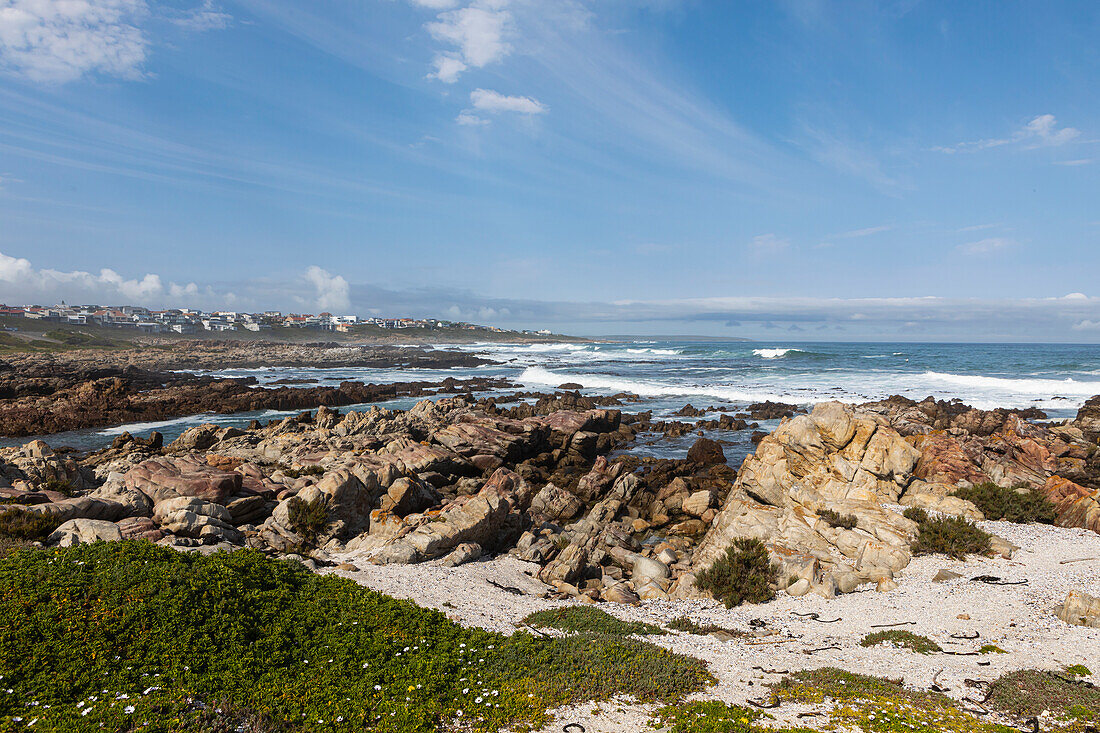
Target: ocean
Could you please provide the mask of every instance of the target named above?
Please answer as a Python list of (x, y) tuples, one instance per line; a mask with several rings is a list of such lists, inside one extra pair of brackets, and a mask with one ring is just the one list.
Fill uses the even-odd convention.
[[(581, 383), (586, 393), (607, 394), (631, 391), (644, 399), (624, 405), (626, 411), (652, 410), (657, 418), (666, 417), (689, 402), (696, 407), (741, 406), (768, 399), (808, 406), (823, 401), (867, 402), (898, 394), (918, 400), (931, 395), (939, 399), (957, 399), (982, 409), (1039, 407), (1052, 418), (1071, 418), (1087, 398), (1100, 393), (1100, 345), (852, 343), (756, 342), (639, 339), (632, 341), (519, 345), (485, 344), (437, 347), (476, 352), (499, 363), (480, 367), (437, 370), (339, 368), (335, 369), (289, 368), (230, 369), (200, 373), (229, 377), (255, 377), (261, 386), (289, 377), (317, 380), (310, 385), (336, 385), (347, 379), (378, 383), (419, 380), (433, 381), (451, 377), (490, 376), (508, 378), (526, 391), (548, 391), (564, 383)], [(48, 438), (48, 443), (86, 449), (101, 447), (125, 430), (139, 436), (158, 429), (170, 441), (189, 426), (209, 421), (242, 426), (252, 419), (271, 420), (293, 413), (267, 411), (226, 416), (202, 415), (166, 421), (63, 433)], [(378, 404), (392, 408), (409, 408), (415, 400), (404, 399)], [(650, 446), (654, 455), (665, 455), (672, 446)], [(28, 439), (2, 441), (4, 445), (19, 444)]]

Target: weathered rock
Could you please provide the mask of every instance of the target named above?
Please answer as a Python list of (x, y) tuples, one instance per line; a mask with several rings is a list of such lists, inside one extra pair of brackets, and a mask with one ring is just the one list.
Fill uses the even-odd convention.
[(687, 460), (701, 465), (724, 464), (726, 460), (721, 444), (716, 441), (706, 438), (700, 437), (689, 449), (687, 455)]
[(1057, 610), (1056, 614), (1058, 618), (1069, 624), (1096, 628), (1100, 628), (1100, 598), (1094, 597), (1079, 591), (1070, 591), (1063, 603)]
[(681, 507), (683, 513), (699, 517), (703, 516), (711, 507), (715, 497), (713, 493), (709, 490), (703, 490), (693, 493), (683, 500)]
[(449, 504), (432, 521), (422, 524), (408, 534), (395, 539), (384, 547), (376, 558), (384, 562), (418, 561), (441, 557), (463, 543), (476, 543), (484, 547), (492, 547), (499, 544), (501, 531), (509, 514), (519, 503), (518, 496), (526, 491), (526, 484), (519, 475), (505, 469), (498, 469), (475, 496), (460, 497)]
[(573, 494), (557, 487), (552, 483), (548, 483), (534, 498), (531, 503), (530, 510), (533, 515), (540, 515), (551, 520), (559, 521), (573, 518), (583, 506), (582, 500)]
[(124, 475), (124, 483), (126, 487), (139, 491), (157, 503), (165, 499), (183, 496), (196, 497), (216, 503), (223, 503), (227, 497), (240, 489), (243, 477), (238, 473), (217, 469), (194, 456), (154, 458), (140, 463)]
[(47, 544), (54, 546), (69, 547), (81, 544), (90, 544), (100, 541), (122, 541), (122, 535), (117, 525), (113, 522), (78, 518), (69, 520), (60, 525), (47, 539)]
[(1100, 533), (1100, 489), (1091, 490), (1054, 474), (1043, 485), (1041, 491), (1055, 506), (1058, 526), (1066, 527), (1081, 527)]
[(441, 560), (441, 565), (445, 567), (455, 567), (477, 559), (481, 556), (482, 550), (481, 546), (475, 543), (463, 543), (458, 546)]
[(549, 563), (540, 570), (537, 577), (545, 584), (553, 586), (557, 583), (567, 583), (572, 584), (582, 576), (588, 559), (588, 554), (583, 548), (576, 545), (568, 545)]
[(961, 578), (963, 576), (947, 569), (940, 569), (932, 579), (933, 582), (947, 582)]

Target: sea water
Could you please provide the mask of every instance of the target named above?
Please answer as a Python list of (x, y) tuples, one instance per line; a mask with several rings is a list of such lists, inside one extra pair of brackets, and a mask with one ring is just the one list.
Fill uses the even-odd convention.
[[(739, 408), (765, 399), (809, 406), (830, 399), (859, 404), (897, 394), (917, 400), (925, 398), (958, 399), (979, 409), (1040, 407), (1052, 418), (1071, 418), (1087, 398), (1100, 393), (1100, 345), (851, 343), (755, 342), (639, 339), (609, 342), (530, 344), (481, 344), (435, 347), (479, 353), (496, 363), (473, 368), (438, 369), (310, 368), (289, 367), (204, 371), (199, 373), (225, 377), (254, 377), (262, 387), (287, 378), (314, 380), (299, 387), (334, 385), (346, 380), (380, 383), (403, 381), (436, 381), (451, 377), (504, 377), (527, 391), (550, 391), (564, 383), (582, 384), (585, 393), (607, 395), (630, 392), (643, 399), (623, 405), (625, 411), (653, 410), (655, 418), (666, 418), (689, 402), (698, 408), (717, 407)], [(124, 430), (140, 436), (159, 429), (169, 441), (191, 426), (211, 421), (240, 427), (252, 419), (274, 420), (297, 412), (266, 411), (223, 416), (209, 414), (150, 423), (80, 431), (51, 436), (48, 443), (88, 449), (105, 445)], [(642, 440), (636, 450), (661, 455), (687, 448), (672, 445), (648, 446)], [(376, 404), (403, 410), (416, 400), (405, 398)], [(744, 436), (724, 435), (749, 451), (748, 430)], [(24, 439), (3, 441), (7, 445), (22, 443)]]

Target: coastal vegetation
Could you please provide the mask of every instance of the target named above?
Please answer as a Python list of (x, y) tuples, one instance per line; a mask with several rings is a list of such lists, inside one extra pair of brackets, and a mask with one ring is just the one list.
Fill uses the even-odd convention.
[(865, 635), (861, 641), (861, 647), (871, 647), (886, 644), (892, 645), (896, 647), (905, 648), (920, 654), (929, 654), (942, 651), (941, 647), (928, 637), (903, 630), (893, 629), (874, 632)]
[(5, 693), (0, 695), (0, 729), (24, 728), (33, 720), (38, 730), (219, 731), (433, 731), (457, 721), (469, 730), (487, 731), (514, 724), (540, 724), (548, 708), (627, 693), (641, 700), (671, 703), (713, 681), (702, 662), (635, 639), (587, 631), (562, 638), (542, 638), (521, 632), (509, 636), (458, 626), (440, 613), (367, 590), (347, 579), (318, 575), (293, 562), (272, 560), (252, 550), (206, 555), (178, 552), (138, 540), (53, 550), (23, 549), (0, 557), (0, 667)]
[(954, 559), (963, 559), (970, 554), (985, 555), (990, 552), (992, 536), (964, 518), (956, 516), (942, 516), (932, 517), (922, 509), (912, 507), (905, 510), (904, 516), (918, 524), (918, 534), (912, 546), (914, 555), (931, 554), (943, 554)]
[(774, 599), (778, 573), (778, 568), (772, 564), (764, 543), (757, 539), (737, 538), (727, 550), (709, 567), (698, 574), (695, 581), (696, 587), (710, 593), (729, 608), (746, 603), (764, 603)]
[(525, 617), (523, 623), (536, 628), (551, 628), (574, 633), (592, 633), (621, 636), (634, 635), (660, 635), (666, 633), (659, 627), (648, 623), (623, 621), (599, 609), (589, 606), (566, 606), (566, 607), (535, 612)]
[(831, 509), (824, 509), (818, 513), (819, 517), (829, 525), (834, 528), (852, 529), (857, 526), (857, 521), (855, 517), (851, 515), (842, 515)]
[(1054, 524), (1056, 517), (1054, 504), (1043, 494), (1025, 485), (1009, 488), (1000, 486), (992, 482), (983, 482), (970, 487), (962, 487), (953, 492), (953, 496), (972, 502), (982, 513), (987, 520), (1001, 520), (1017, 523), (1035, 523)]

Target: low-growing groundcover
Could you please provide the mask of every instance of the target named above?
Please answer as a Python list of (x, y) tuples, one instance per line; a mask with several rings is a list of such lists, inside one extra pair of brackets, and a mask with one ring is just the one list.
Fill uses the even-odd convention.
[(1001, 487), (991, 482), (985, 482), (969, 487), (962, 487), (953, 492), (952, 495), (974, 503), (987, 520), (1003, 520), (1015, 523), (1037, 523), (1054, 524), (1056, 520), (1055, 505), (1041, 493), (1026, 485), (1014, 488)]
[(534, 627), (551, 628), (572, 632), (588, 632), (612, 635), (660, 635), (666, 633), (660, 627), (642, 622), (631, 622), (623, 621), (602, 610), (589, 606), (568, 606), (560, 608), (543, 610), (533, 613), (524, 618), (524, 623)]
[(833, 703), (827, 717), (829, 730), (855, 730), (872, 733), (1016, 733), (1016, 728), (986, 722), (959, 708), (958, 704), (944, 694), (906, 689), (902, 682), (852, 673), (834, 668), (826, 667), (794, 673), (773, 686), (773, 693), (779, 701), (818, 705), (828, 702)]
[(887, 643), (900, 647), (906, 648), (921, 654), (928, 654), (943, 651), (939, 645), (927, 637), (903, 630), (886, 630), (869, 633), (861, 639), (861, 646), (871, 647)]
[(86, 545), (60, 550), (21, 550), (0, 556), (0, 728), (75, 731), (106, 729), (114, 731), (283, 731), (433, 731), (457, 724), (473, 730), (495, 730), (506, 724), (539, 723), (550, 707), (626, 693), (644, 700), (671, 702), (713, 681), (701, 662), (635, 639), (596, 634), (577, 634), (561, 639), (538, 638), (522, 632), (509, 636), (458, 626), (440, 613), (367, 590), (344, 578), (317, 575), (294, 563), (272, 560), (248, 550), (206, 556), (178, 552), (139, 541)]

